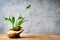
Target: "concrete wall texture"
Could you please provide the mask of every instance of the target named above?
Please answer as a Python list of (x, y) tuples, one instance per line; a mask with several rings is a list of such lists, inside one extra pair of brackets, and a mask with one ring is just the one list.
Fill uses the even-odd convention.
[[(36, 33), (41, 34), (60, 34), (60, 0), (0, 0), (0, 33), (6, 33), (11, 26), (8, 22), (4, 20), (4, 17), (6, 17), (10, 15), (12, 16), (13, 14), (16, 18), (21, 14), (23, 15), (21, 16), (28, 17), (26, 19), (30, 21), (28, 22), (26, 22), (21, 25), (24, 29), (24, 32), (22, 33), (29, 33), (38, 34)], [(29, 4), (31, 4), (32, 5), (30, 9), (26, 10), (25, 7)]]

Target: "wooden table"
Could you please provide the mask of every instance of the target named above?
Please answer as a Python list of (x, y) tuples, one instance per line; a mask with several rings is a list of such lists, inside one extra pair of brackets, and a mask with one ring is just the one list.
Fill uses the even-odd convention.
[(7, 34), (0, 34), (0, 40), (60, 40), (60, 34), (23, 34), (19, 35), (22, 37), (20, 38), (10, 38), (5, 35)]

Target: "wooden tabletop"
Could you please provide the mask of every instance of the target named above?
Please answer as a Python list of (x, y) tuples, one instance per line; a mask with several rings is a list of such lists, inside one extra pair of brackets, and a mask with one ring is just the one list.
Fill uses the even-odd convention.
[(60, 34), (23, 34), (19, 35), (22, 37), (20, 38), (10, 38), (5, 35), (7, 34), (0, 34), (0, 40), (60, 40)]

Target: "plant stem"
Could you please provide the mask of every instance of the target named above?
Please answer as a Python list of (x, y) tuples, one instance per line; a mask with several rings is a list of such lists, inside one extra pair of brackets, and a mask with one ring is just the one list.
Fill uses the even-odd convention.
[(12, 24), (12, 28), (14, 31), (14, 24)]

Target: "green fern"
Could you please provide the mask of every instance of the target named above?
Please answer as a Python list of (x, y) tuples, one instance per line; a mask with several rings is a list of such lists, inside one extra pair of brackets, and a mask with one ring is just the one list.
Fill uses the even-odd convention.
[(10, 19), (10, 17), (7, 18), (6, 16), (5, 20), (10, 21), (12, 25), (12, 29), (15, 31), (17, 31), (21, 24), (25, 21), (24, 18), (24, 17), (19, 16), (15, 24), (15, 17), (13, 15)]
[[(5, 20), (9, 21), (12, 25), (12, 29), (15, 31), (18, 31), (18, 27), (19, 28), (21, 24), (25, 22), (25, 18), (21, 16), (18, 17), (16, 21), (14, 16), (10, 17), (9, 15), (9, 17), (5, 17)], [(27, 5), (26, 9), (28, 9), (32, 6), (31, 5), (32, 4)]]

